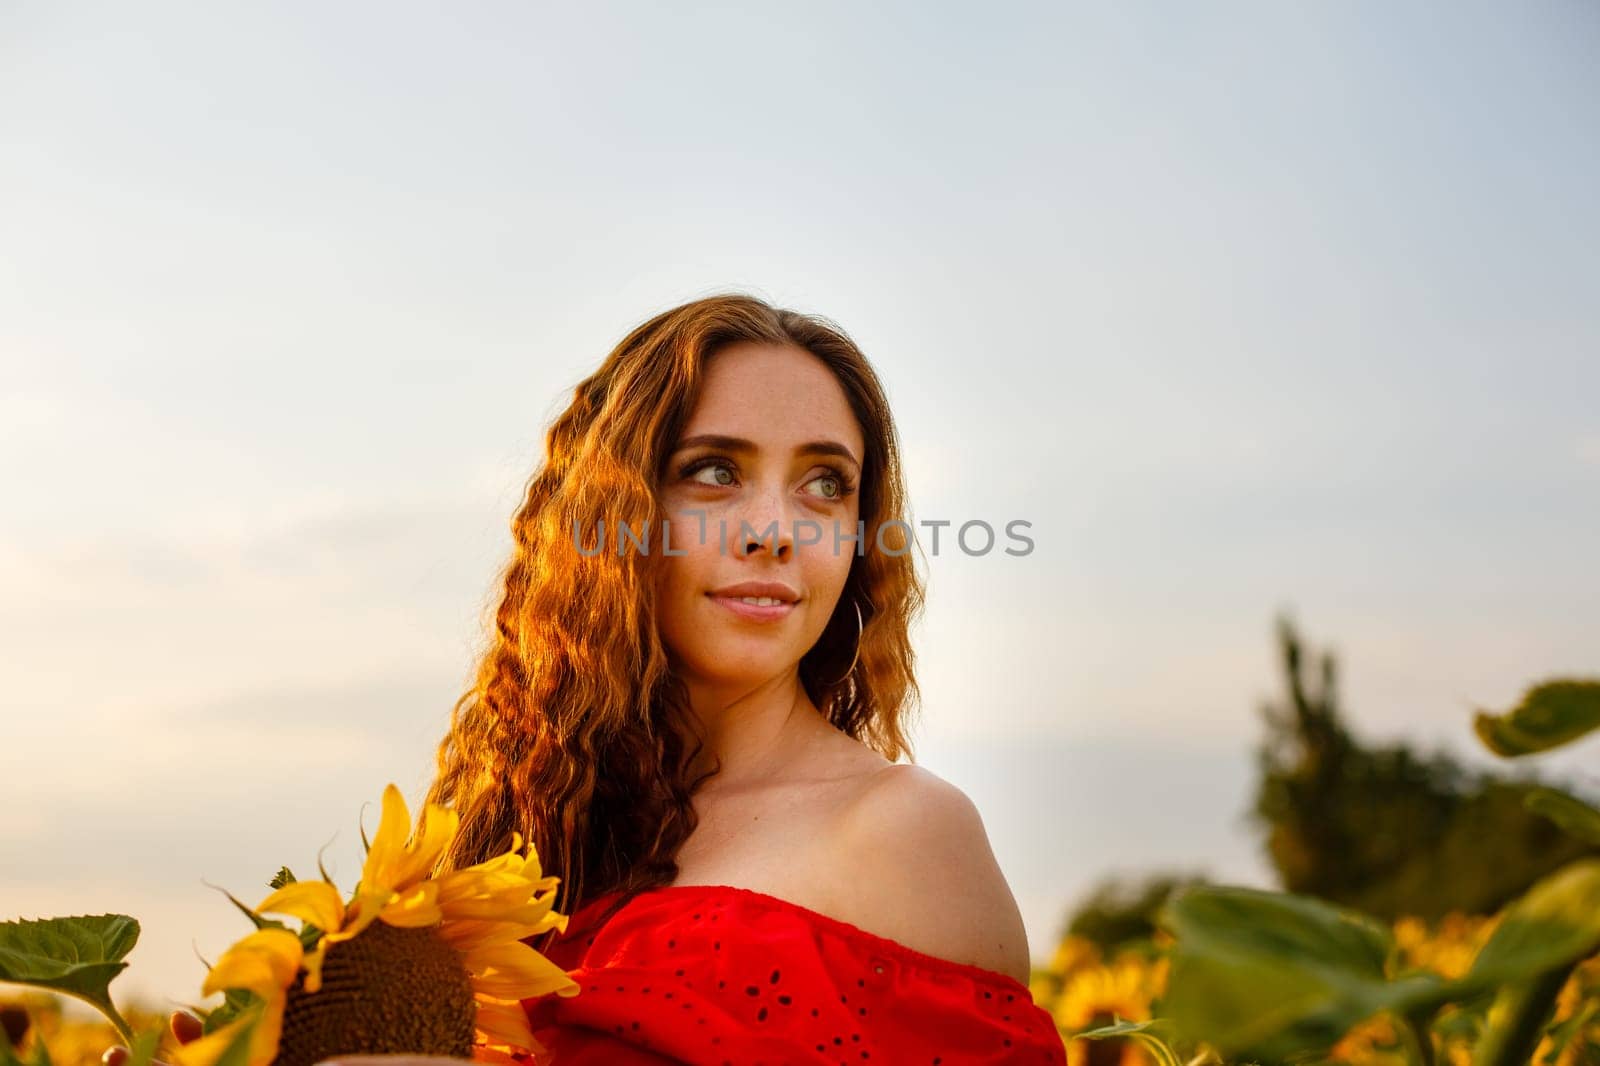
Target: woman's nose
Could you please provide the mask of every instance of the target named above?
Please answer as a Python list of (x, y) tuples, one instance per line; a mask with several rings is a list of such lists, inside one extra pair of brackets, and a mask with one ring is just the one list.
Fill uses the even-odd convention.
[(735, 545), (740, 555), (748, 555), (764, 548), (780, 560), (792, 556), (794, 549), (793, 517), (789, 513), (785, 494), (776, 490), (766, 490), (752, 494), (750, 506), (741, 510), (739, 517), (740, 526), (735, 532)]

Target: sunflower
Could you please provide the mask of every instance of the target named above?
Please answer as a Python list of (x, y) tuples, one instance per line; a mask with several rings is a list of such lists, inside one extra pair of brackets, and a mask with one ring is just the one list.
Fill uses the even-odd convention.
[(1106, 963), (1080, 967), (1067, 981), (1055, 1010), (1057, 1023), (1069, 1029), (1080, 1029), (1095, 1024), (1108, 1016), (1135, 1021), (1149, 1020), (1152, 1003), (1165, 977), (1165, 960), (1148, 963), (1131, 954)]
[(337, 1054), (407, 1052), (466, 1057), (475, 1044), (503, 1051), (541, 1052), (519, 1001), (547, 994), (575, 996), (580, 988), (565, 972), (522, 940), (549, 930), (565, 930), (568, 917), (551, 910), (559, 878), (543, 876), (536, 851), (515, 837), (511, 851), (478, 865), (430, 878), (458, 831), (458, 814), (449, 808), (428, 803), (413, 833), (409, 813), (399, 789), (392, 783), (384, 790), (380, 826), (367, 851), (360, 884), (348, 905), (330, 881), (290, 881), (265, 898), (253, 912), (299, 918), (305, 926), (299, 935), (272, 922), (242, 939), (223, 953), (204, 981), (201, 994), (249, 992), (252, 1007), (176, 1053), (178, 1066), (216, 1066), (236, 1040), (247, 1042), (246, 1066), (305, 1066)]
[(1419, 917), (1403, 916), (1396, 920), (1393, 927), (1395, 942), (1400, 951), (1400, 962), (1406, 967), (1426, 969), (1452, 979), (1463, 977), (1469, 971), (1477, 953), (1499, 922), (1499, 915), (1485, 917), (1453, 912), (1443, 916), (1435, 928)]
[(1082, 968), (1099, 964), (1101, 960), (1101, 953), (1097, 944), (1088, 938), (1078, 935), (1068, 935), (1060, 941), (1049, 965), (1049, 972), (1065, 980)]
[(1360, 1064), (1387, 1061), (1389, 1057), (1383, 1052), (1397, 1047), (1400, 1039), (1393, 1019), (1388, 1013), (1380, 1013), (1363, 1020), (1347, 1031), (1327, 1053), (1329, 1062)]
[(1067, 1056), (1069, 1066), (1087, 1066), (1094, 1063), (1142, 1064), (1149, 1061), (1142, 1049), (1133, 1041), (1124, 1039), (1093, 1041), (1071, 1038), (1072, 1034), (1085, 1029), (1123, 1021), (1150, 1021), (1152, 1002), (1165, 982), (1167, 960), (1163, 957), (1150, 963), (1130, 952), (1107, 962), (1080, 962), (1069, 976), (1052, 1012), (1058, 1025), (1068, 1035)]

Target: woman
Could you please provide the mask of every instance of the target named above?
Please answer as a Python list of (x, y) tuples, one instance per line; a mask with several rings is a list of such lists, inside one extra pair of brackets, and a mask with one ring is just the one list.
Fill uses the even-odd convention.
[(502, 853), (519, 832), (563, 881), (557, 909), (571, 916), (567, 929), (535, 944), (579, 980), (579, 995), (528, 1002), (532, 1031), (559, 1063), (1065, 1062), (1055, 1025), (1027, 996), (1028, 952), (1021, 918), (973, 804), (956, 788), (901, 758), (916, 688), (908, 627), (923, 601), (912, 557), (897, 439), (881, 384), (860, 351), (835, 325), (736, 294), (696, 300), (650, 319), (622, 340), (549, 429), (545, 457), (512, 524), (515, 540), (491, 639), (473, 687), (456, 706), (428, 801), (455, 805), (463, 820), (452, 867)]

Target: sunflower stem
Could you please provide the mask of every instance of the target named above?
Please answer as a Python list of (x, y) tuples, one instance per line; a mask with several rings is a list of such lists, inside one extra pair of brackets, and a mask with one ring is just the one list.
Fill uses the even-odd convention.
[(1573, 962), (1542, 974), (1520, 985), (1502, 986), (1491, 1009), (1489, 1025), (1475, 1051), (1473, 1066), (1516, 1066), (1530, 1062), (1543, 1034), (1543, 1029), (1554, 1011), (1559, 992), (1578, 963)]
[(115, 1007), (109, 998), (102, 1000), (89, 998), (69, 991), (68, 994), (94, 1007), (110, 1022), (125, 1045), (131, 1049), (135, 1038), (135, 1033), (131, 1026)]
[(1419, 1066), (1435, 1066), (1435, 1051), (1430, 1030), (1429, 1020), (1426, 1016), (1412, 1015), (1405, 1015), (1403, 1019), (1405, 1024), (1402, 1032), (1408, 1051), (1408, 1058)]
[(130, 1049), (135, 1040), (135, 1035), (131, 1026), (108, 1000), (105, 1006), (106, 1015)]

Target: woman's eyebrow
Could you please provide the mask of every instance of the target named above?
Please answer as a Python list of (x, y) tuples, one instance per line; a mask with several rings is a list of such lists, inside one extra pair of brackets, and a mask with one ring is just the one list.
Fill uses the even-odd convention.
[[(741, 438), (718, 434), (699, 434), (680, 440), (673, 452), (681, 451), (691, 447), (706, 446), (734, 453), (749, 453), (759, 450), (754, 442)], [(859, 467), (860, 462), (846, 445), (830, 440), (813, 440), (796, 446), (795, 455), (830, 455), (844, 458)]]

